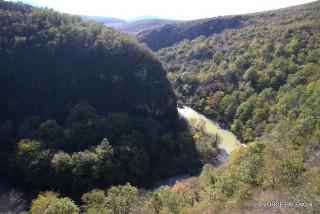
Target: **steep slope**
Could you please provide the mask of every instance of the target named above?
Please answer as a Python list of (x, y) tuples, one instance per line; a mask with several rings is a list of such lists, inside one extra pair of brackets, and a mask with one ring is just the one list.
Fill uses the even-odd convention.
[(193, 39), (201, 35), (209, 36), (215, 33), (218, 33), (226, 29), (239, 27), (243, 21), (243, 17), (239, 16), (235, 16), (233, 17), (222, 17), (207, 19), (174, 23), (151, 29), (143, 31), (137, 34), (139, 41), (146, 43), (152, 50), (156, 51), (162, 48), (170, 46), (181, 41), (185, 39)]
[(134, 38), (97, 23), (83, 21), (78, 17), (58, 13), (51, 10), (34, 8), (25, 4), (0, 1), (0, 166), (0, 171), (3, 178), (7, 178), (14, 186), (18, 185), (28, 189), (32, 193), (46, 189), (53, 189), (66, 194), (78, 195), (93, 188), (129, 182), (139, 185), (148, 185), (156, 178), (163, 177), (186, 170), (199, 164), (192, 138), (187, 127), (178, 118), (176, 106), (176, 98), (161, 64), (148, 49), (138, 43)]
[(12, 14), (6, 3), (1, 3), (2, 14), (0, 38), (1, 36), (1, 64), (0, 91), (5, 92), (1, 94), (0, 120), (10, 119), (16, 121), (20, 121), (29, 115), (36, 114), (44, 118), (56, 118), (59, 122), (64, 118), (69, 108), (80, 102), (86, 102), (96, 108), (98, 113), (105, 114), (109, 112), (123, 112), (138, 113), (155, 117), (177, 118), (176, 107), (176, 100), (161, 65), (152, 55), (149, 51), (140, 46), (133, 38), (97, 24), (83, 22), (76, 18), (45, 10), (33, 10), (27, 6), (21, 5), (23, 14), (18, 10)]
[[(86, 213), (103, 208), (111, 212), (118, 210), (128, 210), (133, 213), (319, 213), (320, 207), (319, 195), (320, 185), (320, 143), (320, 1), (313, 3), (281, 10), (242, 16), (247, 20), (246, 24), (234, 29), (228, 29), (210, 36), (200, 36), (192, 40), (185, 40), (170, 47), (164, 48), (157, 52), (168, 71), (168, 75), (172, 82), (180, 100), (230, 127), (247, 146), (233, 152), (226, 163), (217, 168), (207, 165), (203, 170), (200, 176), (176, 183), (172, 188), (165, 186), (151, 194), (140, 195), (136, 188), (129, 185), (112, 187), (107, 191), (93, 190), (83, 195), (82, 200)], [(100, 203), (96, 203), (97, 198), (104, 202), (102, 208)], [(131, 200), (133, 203), (123, 204), (124, 200)]]
[[(140, 180), (152, 173), (165, 171), (161, 167), (189, 165), (192, 152), (192, 136), (186, 132), (178, 134), (164, 133), (162, 128), (149, 129), (152, 127), (162, 127), (159, 123), (131, 118), (124, 119), (125, 115), (114, 114), (109, 117), (98, 117), (89, 107), (81, 105), (71, 110), (62, 136), (71, 137), (76, 145), (94, 137), (93, 133), (101, 128), (107, 131), (101, 136), (107, 136), (111, 143), (105, 139), (100, 144), (82, 151), (66, 148), (60, 152), (56, 152), (63, 146), (52, 140), (61, 135), (59, 127), (51, 121), (45, 123), (35, 130), (29, 129), (38, 121), (33, 118), (26, 121), (19, 131), (29, 130), (29, 135), (37, 135), (36, 140), (21, 140), (8, 160), (15, 179), (47, 189), (62, 190), (67, 193), (70, 189), (92, 190), (82, 195), (81, 212), (88, 213), (274, 213), (318, 213), (320, 209), (319, 195), (320, 189), (320, 145), (320, 60), (320, 1), (313, 3), (287, 9), (248, 15), (241, 18), (246, 21), (236, 28), (229, 29), (207, 36), (199, 36), (192, 40), (183, 40), (169, 47), (160, 49), (157, 53), (168, 70), (168, 75), (175, 88), (180, 100), (231, 128), (247, 146), (235, 151), (223, 166), (216, 168), (209, 165), (204, 168), (200, 176), (178, 183), (172, 188), (165, 186), (154, 192), (145, 194), (129, 184), (114, 186), (105, 191), (105, 186), (115, 184)], [(40, 193), (31, 206), (31, 212), (37, 213), (37, 209), (54, 212), (54, 208), (67, 209), (77, 214), (79, 210), (74, 202), (53, 192)], [(13, 141), (8, 136), (15, 132), (11, 121), (5, 121), (0, 126), (2, 146)], [(76, 138), (72, 138), (73, 133), (86, 133)], [(101, 190), (93, 189), (100, 186)]]
[[(317, 59), (318, 49), (317, 37), (319, 33), (319, 2), (277, 11), (251, 15), (247, 16), (248, 23), (239, 29), (229, 30), (207, 37), (201, 36), (193, 40), (185, 40), (171, 47), (162, 49), (157, 52), (169, 73), (169, 77), (182, 100), (208, 115), (229, 125), (233, 125), (234, 129), (243, 140), (248, 142), (261, 135), (263, 131), (261, 123), (267, 122), (268, 115), (272, 114), (270, 108), (266, 108), (266, 103), (262, 102), (264, 106), (258, 112), (252, 111), (258, 107), (255, 103), (257, 98), (252, 98), (262, 93), (264, 97), (268, 94), (276, 94), (282, 86), (288, 83), (289, 78), (301, 70), (316, 69), (315, 65), (319, 63)], [(235, 127), (241, 127), (240, 131)]]
[[(170, 47), (162, 49), (157, 52), (169, 73), (168, 74), (180, 99), (214, 119), (222, 122), (239, 136), (242, 142), (249, 144), (247, 148), (243, 148), (231, 155), (230, 160), (223, 166), (217, 169), (207, 167), (199, 178), (180, 183), (171, 189), (171, 197), (178, 201), (182, 199), (180, 211), (188, 213), (238, 213), (269, 213), (272, 209), (276, 212), (291, 213), (318, 213), (320, 207), (319, 196), (320, 179), (319, 181), (319, 153), (320, 125), (319, 121), (320, 57), (320, 1), (290, 8), (245, 16), (247, 23), (239, 28), (227, 30), (207, 37), (201, 36), (193, 40), (185, 40)], [(293, 206), (285, 206), (269, 205), (269, 202), (292, 202)], [(166, 209), (173, 211), (168, 202)], [(165, 189), (158, 195), (167, 193)], [(200, 201), (196, 196), (200, 196)]]

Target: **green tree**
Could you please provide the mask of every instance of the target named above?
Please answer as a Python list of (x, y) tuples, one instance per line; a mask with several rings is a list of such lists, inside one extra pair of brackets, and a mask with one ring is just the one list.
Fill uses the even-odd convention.
[(138, 201), (138, 192), (137, 188), (133, 187), (128, 182), (126, 185), (122, 186), (115, 186), (110, 188), (107, 192), (107, 201), (113, 213), (118, 214), (127, 214), (132, 213), (135, 205)]
[(59, 198), (59, 194), (58, 194), (54, 192), (46, 191), (48, 192), (43, 192), (39, 194), (37, 198), (33, 200), (31, 206), (30, 210), (31, 214), (54, 214), (58, 213), (65, 214), (76, 214), (80, 213), (78, 208), (71, 199), (67, 198)]
[(53, 156), (52, 150), (47, 150), (43, 149), (41, 143), (38, 141), (26, 139), (22, 139), (24, 140), (19, 141), (17, 148), (13, 156), (13, 161), (14, 165), (12, 165), (14, 173), (18, 175), (23, 177), (25, 182), (39, 188), (40, 187), (46, 187), (50, 183), (52, 172), (50, 167), (50, 163)]
[(98, 213), (105, 214), (112, 213), (111, 209), (109, 209), (109, 206), (107, 202), (107, 198), (104, 192), (105, 191), (95, 189), (87, 193), (83, 194), (81, 198), (84, 204), (83, 206), (85, 213), (90, 214), (94, 214)]
[(56, 199), (50, 202), (47, 207), (44, 211), (43, 214), (54, 214), (58, 213), (65, 214), (77, 214), (79, 213), (79, 209), (78, 208), (71, 199), (67, 198), (58, 198), (60, 199)]
[(49, 205), (51, 203), (55, 200), (58, 199), (59, 196), (60, 195), (54, 192), (48, 191), (46, 192), (41, 192), (36, 199), (32, 200), (31, 206), (30, 210), (31, 214), (43, 214)]
[(61, 126), (54, 120), (48, 120), (42, 123), (41, 123), (38, 129), (39, 136), (40, 138), (48, 148), (59, 149), (57, 148), (62, 148), (61, 143), (62, 145), (64, 140), (63, 137), (63, 130)]
[(281, 165), (281, 179), (283, 184), (286, 185), (293, 185), (299, 182), (298, 177), (302, 174), (303, 170), (303, 169), (300, 162), (296, 160), (286, 160), (288, 161), (284, 161)]
[(160, 214), (163, 208), (163, 204), (160, 195), (159, 197), (159, 192), (158, 194), (157, 192), (153, 194), (149, 201), (149, 205), (150, 207), (151, 213), (158, 214)]

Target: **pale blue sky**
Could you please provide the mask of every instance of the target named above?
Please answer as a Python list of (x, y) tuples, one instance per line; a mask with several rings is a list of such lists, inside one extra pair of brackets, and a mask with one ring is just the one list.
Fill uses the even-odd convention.
[(221, 15), (228, 15), (248, 13), (280, 8), (304, 3), (314, 1), (312, 0), (22, 0), (22, 2), (37, 6), (45, 6), (63, 12), (74, 14), (91, 15), (120, 18), (128, 20), (140, 16), (150, 16), (162, 18), (188, 20), (202, 18), (213, 17)]

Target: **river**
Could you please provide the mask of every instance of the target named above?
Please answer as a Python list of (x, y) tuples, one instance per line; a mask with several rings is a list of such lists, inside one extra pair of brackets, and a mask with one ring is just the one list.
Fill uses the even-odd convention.
[(184, 106), (183, 108), (178, 108), (179, 115), (180, 115), (189, 121), (192, 120), (200, 120), (204, 122), (204, 127), (206, 132), (213, 135), (217, 134), (220, 138), (220, 143), (219, 141), (218, 147), (223, 155), (228, 156), (230, 153), (241, 145), (236, 136), (230, 131), (222, 128), (216, 123), (212, 120), (209, 119), (205, 116), (189, 107)]
[[(231, 131), (221, 128), (217, 123), (212, 120), (208, 119), (207, 117), (200, 113), (187, 106), (183, 106), (182, 108), (177, 108), (179, 115), (189, 121), (199, 120), (203, 122), (205, 131), (209, 134), (215, 135), (217, 134), (220, 138), (218, 145), (217, 145), (221, 153), (213, 160), (213, 164), (217, 165), (223, 163), (227, 158), (231, 152), (237, 148), (242, 145), (237, 138)], [(172, 186), (178, 181), (186, 179), (192, 176), (188, 174), (180, 175), (161, 180), (157, 182), (153, 189), (157, 189), (163, 185), (167, 185)]]

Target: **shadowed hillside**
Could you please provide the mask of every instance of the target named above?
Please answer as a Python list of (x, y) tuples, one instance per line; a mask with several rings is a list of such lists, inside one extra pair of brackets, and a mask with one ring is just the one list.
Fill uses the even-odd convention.
[(193, 39), (201, 35), (209, 36), (215, 33), (219, 33), (226, 29), (239, 27), (241, 25), (243, 18), (240, 16), (236, 16), (232, 17), (221, 17), (209, 19), (205, 19), (192, 21), (181, 22), (177, 23), (167, 24), (161, 27), (151, 29), (138, 33), (137, 38), (138, 36), (139, 41), (146, 43), (152, 50), (156, 51), (162, 48), (170, 46), (185, 39)]
[(137, 42), (135, 38), (100, 24), (84, 21), (79, 17), (58, 13), (51, 10), (35, 8), (25, 4), (0, 1), (0, 135), (0, 170), (2, 177), (32, 194), (49, 188), (75, 197), (90, 189), (128, 182), (138, 185), (147, 186), (157, 178), (169, 176), (199, 165), (199, 161), (192, 137), (185, 123), (179, 120), (176, 107), (176, 98), (162, 66), (151, 51)]

